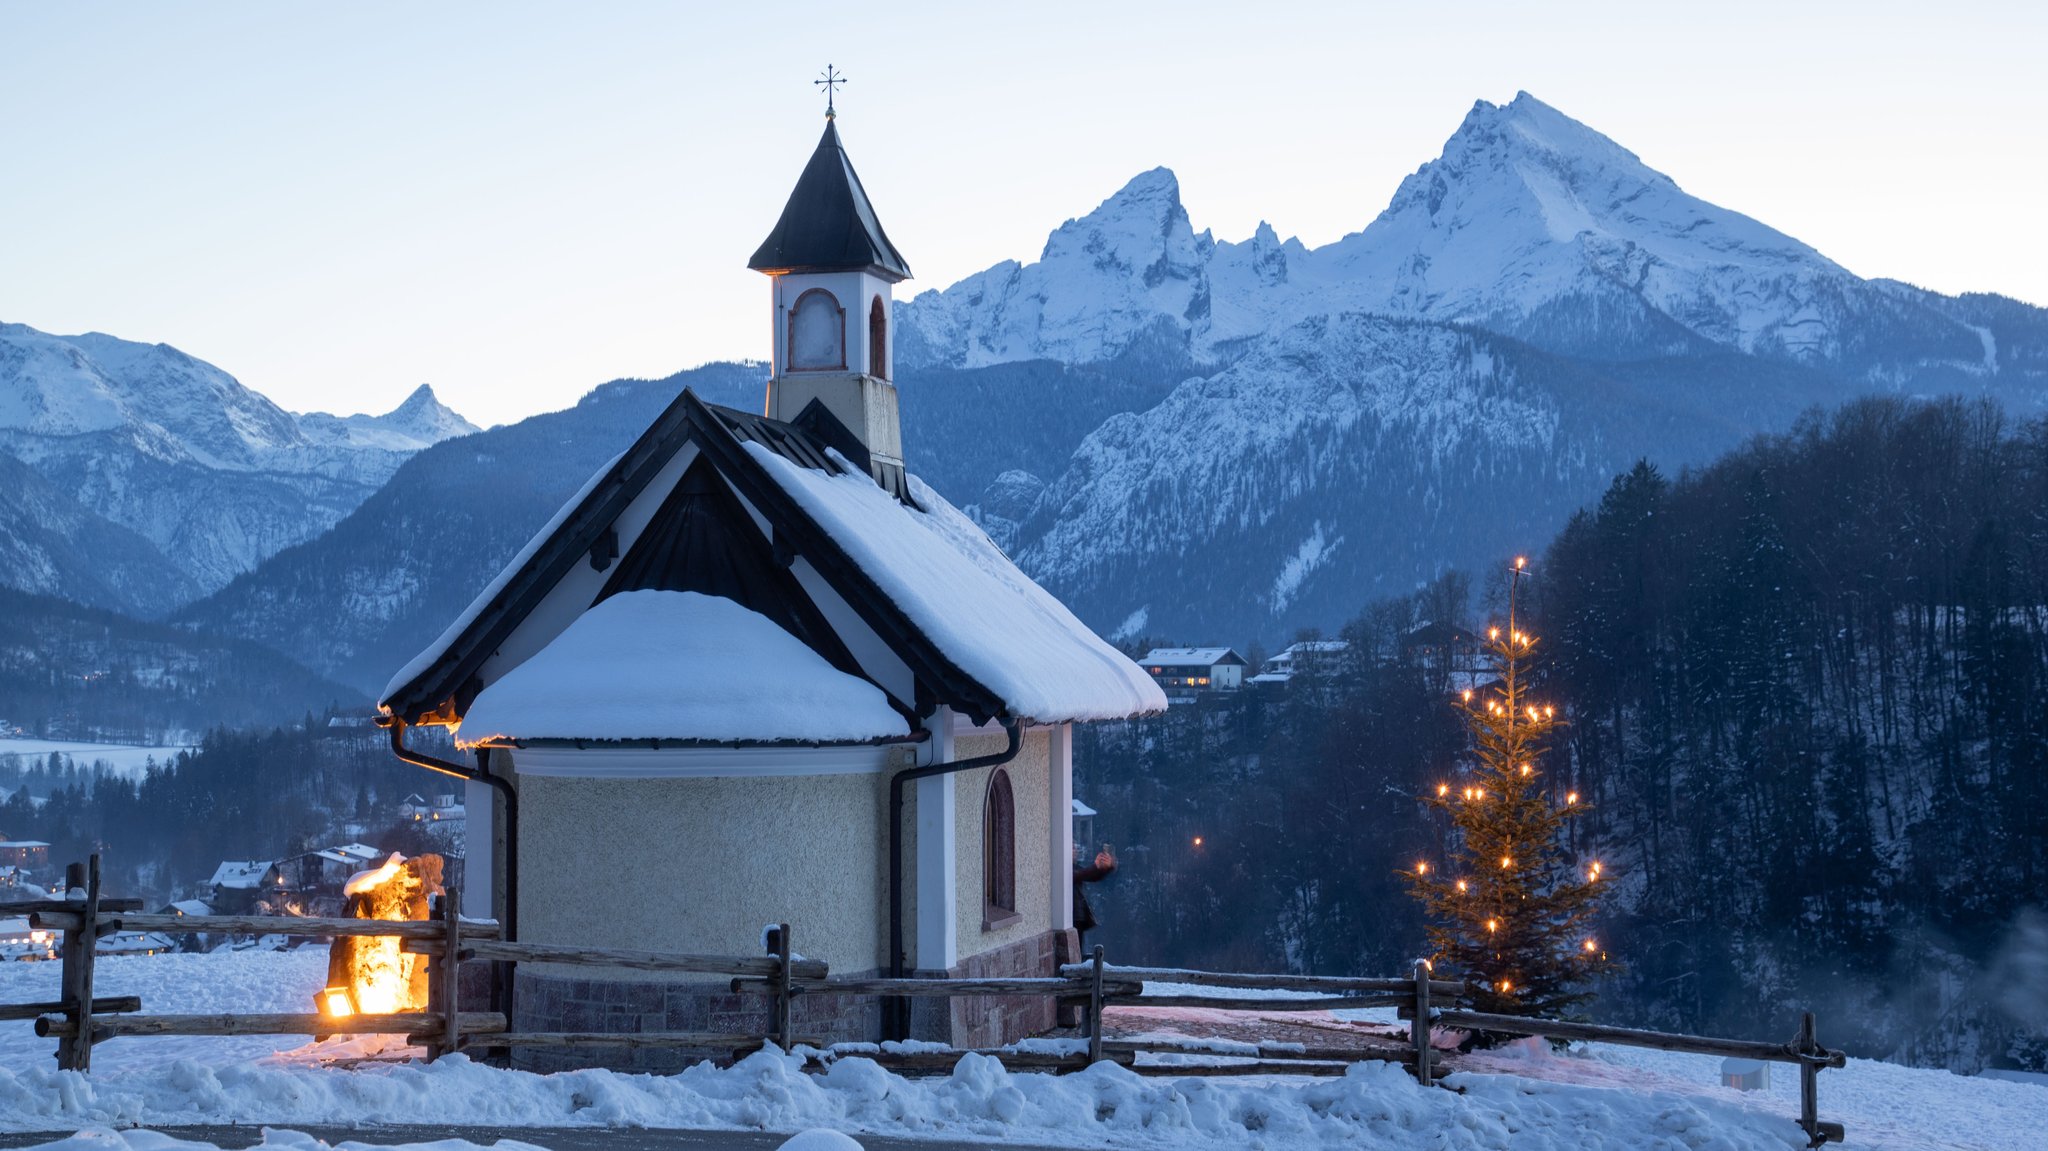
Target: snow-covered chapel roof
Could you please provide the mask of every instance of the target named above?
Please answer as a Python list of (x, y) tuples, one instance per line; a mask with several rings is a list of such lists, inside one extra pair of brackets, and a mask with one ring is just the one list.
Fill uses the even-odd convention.
[[(566, 700), (572, 678), (558, 665), (569, 656), (590, 669), (628, 660), (622, 647), (586, 643), (577, 620), (628, 591), (694, 592), (729, 599), (799, 642), (814, 657), (760, 670), (768, 685), (782, 675), (785, 695), (823, 668), (872, 684), (898, 716), (897, 733), (942, 704), (979, 723), (1002, 716), (1038, 723), (1120, 718), (1163, 710), (1166, 701), (1154, 681), (1026, 576), (964, 515), (913, 476), (898, 495), (878, 484), (852, 435), (816, 405), (792, 424), (704, 403), (687, 389), (631, 448), (600, 470), (439, 638), (392, 679), (379, 705), (407, 723), (461, 721), (466, 744), (497, 727), (535, 729), (498, 708), (493, 685), (544, 687)], [(604, 730), (592, 719), (569, 739), (808, 738), (764, 730), (749, 736), (711, 736), (678, 716), (654, 733), (643, 711)], [(677, 699), (710, 689), (677, 659), (664, 682)], [(613, 682), (610, 690), (634, 693), (643, 710), (657, 705), (638, 685)], [(880, 715), (867, 711), (857, 727), (880, 729)]]

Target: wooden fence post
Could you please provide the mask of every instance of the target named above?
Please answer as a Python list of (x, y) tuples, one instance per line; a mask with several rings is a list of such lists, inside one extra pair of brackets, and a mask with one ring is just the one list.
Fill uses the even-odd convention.
[(773, 1026), (777, 1045), (786, 1053), (792, 1047), (792, 962), (794, 955), (791, 936), (791, 924), (782, 923), (777, 926), (771, 943), (773, 952), (779, 961), (778, 969), (775, 975), (773, 1011)]
[(460, 1049), (460, 961), (461, 935), (459, 888), (450, 885), (443, 891), (434, 910), (444, 929), (441, 953), (428, 956), (429, 1009), (438, 1008), (443, 1020), (440, 1037), (426, 1045), (426, 1057), (429, 1062)]
[(1415, 1052), (1415, 1071), (1419, 1084), (1426, 1087), (1432, 1084), (1431, 1016), (1430, 995), (1430, 970), (1426, 961), (1417, 961), (1414, 968), (1414, 981), (1415, 985), (1411, 1039)]
[(1818, 1119), (1817, 1082), (1822, 1058), (1829, 1053), (1818, 1041), (1815, 1017), (1811, 1011), (1804, 1013), (1797, 1045), (1800, 1062), (1801, 1127), (1808, 1134), (1810, 1147), (1818, 1148), (1829, 1142), (1841, 1142), (1846, 1135), (1840, 1123), (1824, 1123)]
[(1102, 1059), (1104, 950), (1103, 945), (1098, 944), (1093, 947), (1091, 963), (1091, 983), (1088, 1016), (1088, 1053), (1090, 1066)]
[(85, 897), (78, 909), (78, 925), (64, 932), (61, 954), (60, 997), (73, 1024), (71, 1034), (60, 1038), (56, 1056), (60, 1070), (90, 1071), (94, 985), (94, 964), (99, 936), (98, 911), (100, 892), (100, 858), (95, 852), (84, 867), (76, 863), (66, 866), (67, 898), (71, 890), (83, 889)]

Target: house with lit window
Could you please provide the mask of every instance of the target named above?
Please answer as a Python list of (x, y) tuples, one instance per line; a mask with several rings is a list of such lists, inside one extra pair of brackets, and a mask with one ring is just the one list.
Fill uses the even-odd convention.
[[(381, 694), (379, 708), (401, 759), (467, 780), (467, 913), (499, 919), (509, 936), (532, 943), (758, 955), (765, 924), (791, 923), (796, 949), (847, 976), (1046, 976), (1079, 957), (1071, 920), (1072, 726), (1162, 711), (1159, 685), (1018, 569), (974, 522), (916, 476), (900, 437), (890, 312), (894, 286), (910, 278), (829, 120), (751, 268), (765, 275), (771, 365), (760, 412), (708, 404), (686, 388), (643, 434), (591, 478)], [(671, 1030), (731, 1032), (766, 1000), (736, 1001), (717, 977), (606, 976), (519, 964), (512, 989), (514, 1031)], [(826, 1040), (935, 1039), (966, 1047), (1006, 1042), (1052, 1025), (1052, 1005), (1038, 1001), (822, 998), (796, 1000), (797, 1032)], [(465, 759), (439, 759), (407, 746), (406, 732), (425, 724), (451, 728)], [(604, 1049), (613, 1065), (665, 1068), (705, 1053), (626, 1052)], [(599, 1052), (518, 1051), (529, 1068), (588, 1062)], [(646, 1007), (629, 1015), (608, 1007), (627, 998)]]
[(1161, 688), (1171, 702), (1187, 702), (1208, 691), (1232, 691), (1241, 687), (1247, 662), (1244, 657), (1227, 647), (1154, 648), (1142, 658), (1141, 665)]

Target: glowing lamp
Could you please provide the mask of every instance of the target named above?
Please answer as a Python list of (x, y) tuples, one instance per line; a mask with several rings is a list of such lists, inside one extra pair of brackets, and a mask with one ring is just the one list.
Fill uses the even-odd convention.
[(320, 995), (322, 1012), (332, 1018), (346, 1017), (355, 1013), (349, 989), (345, 987), (328, 987)]
[(1527, 561), (1525, 557), (1519, 556), (1514, 560), (1514, 565), (1517, 570), (1525, 569)]
[(1416, 868), (1417, 874), (1426, 874), (1428, 870), (1428, 866), (1426, 862), (1422, 861), (1418, 861)]
[(1566, 802), (1568, 806), (1575, 805), (1578, 799), (1578, 793), (1574, 791), (1567, 793)]
[(1468, 885), (1466, 881), (1461, 879), (1457, 881), (1456, 886), (1457, 890), (1462, 893), (1468, 891)]
[(1496, 932), (1498, 927), (1498, 923), (1496, 919), (1488, 919), (1486, 922), (1486, 930), (1490, 933)]
[(1591, 939), (1586, 939), (1583, 944), (1583, 950), (1590, 954), (1596, 952), (1597, 948), (1596, 942)]

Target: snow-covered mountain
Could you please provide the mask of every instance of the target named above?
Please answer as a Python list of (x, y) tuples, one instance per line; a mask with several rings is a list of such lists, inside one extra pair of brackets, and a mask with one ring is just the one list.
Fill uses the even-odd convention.
[(1263, 225), (1243, 243), (1221, 242), (1192, 228), (1171, 171), (1142, 173), (1090, 214), (1060, 226), (1034, 264), (1007, 262), (900, 306), (905, 352), (914, 362), (967, 367), (1039, 358), (1095, 363), (1147, 344), (1178, 347), (1193, 365), (1228, 362), (1256, 340), (1310, 316), (1363, 311), (1485, 327), (1550, 349), (1605, 358), (1674, 354), (1715, 347), (1845, 370), (1855, 378), (1891, 388), (1934, 368), (1953, 384), (2022, 372), (2037, 391), (2042, 379), (2040, 316), (2024, 326), (2032, 350), (2006, 348), (1982, 297), (1948, 298), (1895, 282), (1862, 280), (1810, 247), (1751, 218), (1695, 198), (1613, 141), (1523, 92), (1506, 106), (1478, 102), (1440, 154), (1402, 182), (1388, 207), (1361, 231), (1314, 250)]
[[(19, 324), (0, 324), (0, 452), (26, 465), (82, 513), (147, 541), (192, 595), (217, 588), (277, 550), (325, 531), (384, 483), (404, 460), (431, 443), (477, 430), (435, 399), (424, 385), (396, 410), (383, 416), (292, 415), (214, 366), (166, 345), (147, 345), (98, 334), (59, 337)], [(32, 590), (53, 590), (27, 560), (0, 568), (0, 582)], [(168, 609), (167, 589), (111, 605), (148, 614)], [(26, 512), (0, 527), (18, 546), (31, 535)], [(58, 515), (44, 499), (39, 521)]]
[[(1349, 619), (1368, 598), (1407, 590), (1448, 564), (1471, 566), (1541, 543), (1614, 474), (1646, 455), (1669, 469), (1709, 458), (1757, 431), (1787, 429), (1801, 411), (1874, 390), (1987, 392), (2030, 412), (2048, 389), (2048, 311), (1992, 296), (1946, 297), (1849, 273), (1794, 239), (1687, 195), (1612, 142), (1525, 95), (1503, 108), (1482, 103), (1364, 231), (1313, 250), (1264, 226), (1238, 244), (1194, 230), (1170, 171), (1145, 172), (1092, 213), (1058, 227), (1036, 263), (1006, 263), (898, 306), (898, 361), (906, 460), (1102, 632), (1240, 643)], [(715, 401), (756, 407), (763, 378), (759, 366), (711, 365), (665, 380), (607, 384), (576, 407), (423, 452), (335, 530), (277, 554), (176, 619), (298, 653), (335, 678), (372, 689), (444, 622), (598, 462), (619, 450), (687, 383)]]
[[(1365, 597), (1406, 589), (1444, 563), (1470, 564), (1545, 538), (1613, 473), (1644, 454), (1669, 467), (1704, 459), (1754, 432), (1786, 428), (1799, 411), (1873, 391), (1986, 393), (2027, 414), (2048, 401), (2048, 311), (1990, 295), (1944, 296), (1893, 281), (1861, 279), (1795, 238), (1692, 196), (1613, 141), (1524, 93), (1505, 106), (1477, 103), (1437, 157), (1403, 181), (1386, 209), (1360, 231), (1313, 250), (1263, 224), (1243, 243), (1195, 232), (1170, 171), (1144, 172), (1091, 213), (1058, 227), (1035, 264), (1005, 263), (899, 305), (899, 362), (906, 362), (906, 440), (914, 440), (918, 377), (935, 370), (970, 388), (974, 374), (1043, 359), (1143, 378), (1185, 378), (1163, 398), (1075, 435), (1071, 456), (959, 471), (987, 487), (950, 493), (1098, 628), (1238, 640), (1346, 618)], [(914, 468), (936, 451), (982, 450), (959, 443), (907, 446)]]

